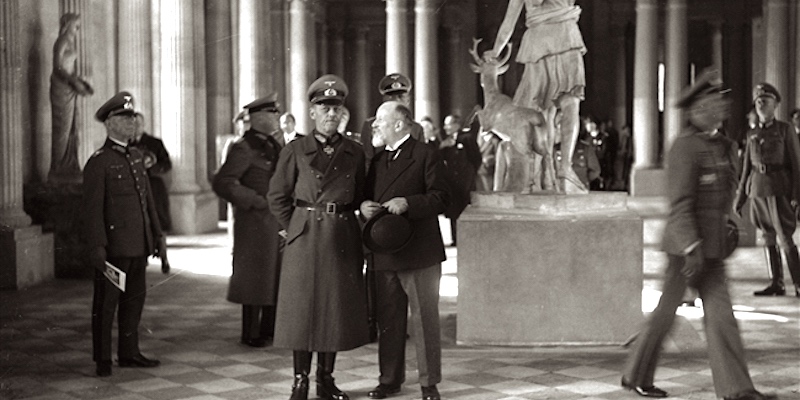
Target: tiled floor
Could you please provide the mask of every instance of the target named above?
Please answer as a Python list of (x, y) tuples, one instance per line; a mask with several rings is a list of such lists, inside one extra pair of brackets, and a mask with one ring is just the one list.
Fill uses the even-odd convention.
[[(141, 346), (145, 354), (159, 357), (163, 365), (152, 369), (122, 369), (115, 366), (111, 378), (95, 378), (91, 354), (90, 312), (93, 285), (88, 281), (60, 280), (16, 292), (0, 292), (0, 399), (112, 399), (125, 400), (196, 399), (287, 399), (292, 379), (291, 352), (273, 348), (255, 349), (239, 345), (240, 307), (225, 301), (230, 258), (227, 235), (221, 231), (209, 235), (169, 237), (173, 274), (161, 275), (157, 260), (148, 272), (149, 291), (141, 328)], [(594, 347), (474, 347), (455, 344), (456, 295), (456, 248), (448, 248), (449, 259), (444, 266), (441, 307), (443, 326), (443, 381), (439, 386), (444, 398), (453, 400), (532, 399), (632, 399), (638, 397), (619, 388), (620, 370), (628, 350), (618, 346)], [(731, 290), (746, 347), (750, 370), (758, 390), (778, 393), (781, 399), (800, 399), (800, 299), (793, 296), (757, 299), (750, 294), (764, 285), (766, 273), (760, 248), (743, 248), (736, 251), (729, 268)], [(684, 306), (659, 367), (656, 384), (669, 391), (673, 399), (715, 399), (702, 336), (701, 308)], [(339, 354), (335, 376), (337, 384), (354, 398), (366, 398), (366, 392), (375, 385), (378, 373), (376, 345), (372, 344)], [(663, 265), (663, 255), (651, 248), (645, 249), (644, 309), (651, 309), (658, 299), (658, 274)], [(408, 380), (397, 399), (420, 399), (413, 351), (408, 351)]]

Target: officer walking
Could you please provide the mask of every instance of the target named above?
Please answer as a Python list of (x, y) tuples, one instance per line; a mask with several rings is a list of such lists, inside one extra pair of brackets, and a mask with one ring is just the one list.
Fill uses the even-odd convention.
[(280, 254), (282, 238), (277, 233), (282, 229), (270, 211), (266, 197), (281, 147), (273, 135), (279, 131), (278, 122), (277, 92), (254, 101), (244, 107), (249, 117), (250, 129), (232, 145), (226, 160), (213, 179), (213, 189), (219, 196), (232, 204), (234, 209), (233, 228), (233, 273), (230, 279), (227, 297), (230, 302), (242, 304), (242, 322), (241, 343), (253, 347), (264, 347), (274, 334), (274, 324), (280, 268)]
[[(107, 138), (103, 146), (90, 157), (83, 170), (84, 228), (90, 263), (95, 267), (94, 290), (92, 313), (93, 354), (97, 376), (111, 376), (111, 344), (114, 313), (118, 307), (118, 363), (120, 367), (157, 367), (161, 362), (142, 356), (139, 348), (138, 329), (146, 294), (145, 270), (148, 256), (154, 254), (166, 260), (166, 245), (154, 203), (142, 152), (129, 144), (135, 135), (136, 123), (132, 94), (121, 91), (96, 110), (95, 118), (106, 126)], [(125, 287), (120, 289), (113, 283), (121, 280), (106, 276), (107, 262), (126, 274)]]
[(800, 144), (792, 126), (775, 118), (775, 110), (781, 98), (776, 88), (768, 83), (762, 83), (755, 86), (753, 93), (753, 100), (758, 119), (758, 124), (747, 132), (742, 173), (733, 208), (734, 213), (741, 215), (742, 208), (747, 198), (751, 200), (750, 218), (754, 225), (762, 231), (771, 284), (763, 290), (754, 292), (755, 296), (776, 296), (785, 294), (781, 256), (777, 245), (783, 250), (795, 288), (795, 294), (800, 298), (800, 257), (792, 236), (796, 228), (798, 209), (800, 198)]
[(776, 398), (755, 391), (745, 360), (744, 349), (727, 288), (724, 260), (730, 255), (726, 232), (727, 213), (736, 185), (736, 145), (719, 132), (722, 122), (730, 115), (730, 101), (721, 87), (722, 83), (716, 71), (706, 71), (697, 77), (696, 84), (685, 90), (676, 106), (685, 109), (689, 124), (670, 149), (667, 162), (668, 192), (670, 210), (663, 236), (662, 249), (667, 253), (668, 261), (661, 298), (644, 331), (638, 336), (626, 363), (621, 383), (623, 387), (645, 397), (667, 397), (667, 392), (654, 385), (654, 377), (663, 341), (674, 323), (676, 309), (681, 303), (687, 286), (697, 289), (704, 306), (704, 323), (713, 383), (717, 397), (727, 400), (763, 400)]
[(333, 374), (336, 352), (355, 348), (368, 343), (367, 311), (363, 277), (363, 257), (360, 228), (354, 212), (362, 200), (365, 175), (364, 154), (360, 145), (337, 132), (343, 105), (348, 89), (344, 81), (335, 75), (324, 75), (311, 84), (307, 93), (311, 105), (309, 114), (316, 124), (313, 132), (286, 145), (281, 152), (267, 195), (270, 209), (286, 232), (286, 246), (284, 251), (277, 310), (274, 346), (293, 350), (294, 378), (291, 400), (307, 400), (312, 351), (317, 353), (316, 394), (323, 399), (346, 400), (348, 396), (334, 385)]

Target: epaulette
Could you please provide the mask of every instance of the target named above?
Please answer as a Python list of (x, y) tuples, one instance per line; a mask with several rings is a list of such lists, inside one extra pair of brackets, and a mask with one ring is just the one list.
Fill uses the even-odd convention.
[(98, 156), (103, 153), (105, 149), (103, 148), (101, 148), (94, 152), (90, 157), (90, 159), (95, 157)]

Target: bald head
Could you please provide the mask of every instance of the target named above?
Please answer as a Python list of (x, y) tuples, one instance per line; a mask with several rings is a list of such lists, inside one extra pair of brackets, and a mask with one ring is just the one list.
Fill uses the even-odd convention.
[(372, 125), (373, 131), (373, 137), (372, 142), (373, 146), (378, 147), (388, 145), (392, 145), (401, 139), (407, 134), (410, 134), (413, 122), (410, 109), (399, 101), (386, 101), (377, 109), (375, 120)]

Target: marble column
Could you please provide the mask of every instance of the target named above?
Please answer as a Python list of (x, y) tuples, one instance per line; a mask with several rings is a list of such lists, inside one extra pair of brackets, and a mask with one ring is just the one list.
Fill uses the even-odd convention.
[(681, 92), (688, 82), (688, 53), (687, 32), (688, 28), (687, 15), (687, 0), (668, 0), (666, 4), (665, 51), (666, 60), (665, 65), (665, 100), (663, 120), (664, 132), (662, 149), (666, 152), (671, 148), (671, 144), (680, 133), (683, 127), (683, 111), (673, 105), (679, 100)]
[(264, 21), (269, 21), (269, 2), (258, 0), (240, 0), (239, 5), (238, 53), (239, 57), (237, 66), (239, 70), (239, 90), (237, 102), (237, 110), (258, 98), (266, 95), (274, 89), (273, 75), (271, 69), (275, 61), (272, 50), (271, 24), (265, 24)]
[(291, 73), (289, 77), (289, 98), (290, 110), (296, 118), (298, 132), (308, 133), (314, 129), (309, 116), (309, 104), (306, 95), (309, 85), (319, 77), (313, 76), (315, 72), (315, 51), (316, 47), (315, 38), (315, 25), (312, 17), (310, 0), (290, 0), (290, 31), (289, 40)]
[(317, 56), (318, 60), (317, 67), (318, 71), (322, 74), (332, 73), (329, 67), (329, 43), (328, 38), (330, 35), (330, 27), (326, 24), (321, 24), (317, 37), (318, 49)]
[(330, 29), (332, 34), (331, 43), (331, 47), (329, 55), (331, 70), (334, 75), (340, 76), (346, 79), (345, 58), (346, 58), (344, 34), (344, 27), (334, 27)]
[(617, 50), (613, 54), (614, 71), (613, 73), (615, 101), (613, 110), (611, 114), (617, 130), (619, 130), (629, 122), (628, 117), (627, 87), (626, 77), (627, 67), (626, 59), (627, 55), (625, 31), (625, 27), (620, 25), (613, 25), (611, 29), (612, 39), (612, 48)]
[(635, 159), (631, 189), (631, 195), (653, 195), (663, 191), (663, 179), (654, 179), (650, 171), (659, 169), (658, 150), (658, 102), (657, 98), (658, 40), (658, 0), (636, 0), (636, 21), (633, 102), (633, 139)]
[(796, 8), (795, 23), (795, 45), (794, 52), (795, 56), (794, 81), (794, 107), (800, 108), (800, 4), (797, 4)]
[(415, 66), (414, 105), (415, 119), (419, 120), (427, 115), (434, 121), (439, 121), (439, 94), (437, 45), (438, 41), (438, 25), (435, 11), (439, 0), (416, 0), (415, 15)]
[(158, 41), (154, 41), (154, 49), (157, 53), (157, 68), (154, 74), (156, 105), (160, 112), (160, 128), (162, 140), (171, 153), (173, 166), (170, 196), (174, 234), (192, 234), (210, 231), (216, 227), (218, 211), (216, 197), (210, 189), (207, 179), (207, 144), (205, 54), (197, 51), (205, 46), (203, 4), (178, 0), (160, 0), (157, 12), (160, 26)]
[(217, 138), (234, 133), (231, 120), (239, 111), (233, 99), (233, 50), (232, 9), (230, 0), (207, 0), (205, 3), (206, 49), (205, 53), (207, 70), (206, 82), (207, 86), (207, 124), (208, 128), (207, 143), (207, 162), (210, 179), (219, 166), (220, 160), (218, 144)]
[(723, 21), (721, 20), (708, 21), (711, 28), (712, 63), (714, 68), (721, 72), (723, 71)]
[(765, 81), (776, 87), (783, 97), (782, 101), (777, 105), (776, 118), (785, 120), (789, 119), (789, 111), (790, 101), (785, 97), (790, 93), (789, 82), (790, 51), (789, 40), (789, 17), (790, 11), (789, 0), (765, 0), (766, 33), (765, 44), (766, 49), (765, 62)]
[[(443, 78), (444, 84), (448, 89), (447, 110), (443, 112), (444, 116), (452, 114), (466, 117), (465, 113), (469, 110), (470, 105), (464, 103), (466, 92), (469, 85), (460, 84), (458, 78), (461, 74), (461, 68), (458, 62), (447, 63), (447, 73)], [(469, 48), (462, 40), (462, 28), (452, 25), (447, 28), (447, 37), (448, 49), (446, 49), (450, 60), (463, 60), (466, 52)], [(443, 117), (433, 119), (435, 125), (441, 127)], [(477, 82), (476, 75), (473, 73), (471, 82)]]
[(372, 66), (369, 61), (368, 46), (368, 40), (369, 27), (361, 26), (355, 30), (354, 62), (353, 81), (348, 83), (351, 90), (350, 98), (355, 109), (351, 110), (351, 126), (361, 129), (361, 124), (368, 118), (372, 116), (374, 111), (369, 108), (369, 95), (371, 90), (374, 90), (372, 85), (370, 85), (369, 72)]
[(150, 13), (151, 9), (151, 0), (130, 0), (118, 3), (118, 11), (116, 20), (118, 29), (118, 43), (117, 62), (118, 86), (119, 90), (127, 90), (133, 95), (136, 109), (143, 113), (148, 125), (152, 127), (153, 107), (152, 55), (151, 50), (152, 41)]
[(387, 27), (386, 36), (386, 74), (395, 73), (401, 73), (410, 77), (408, 45), (407, 1), (408, 0), (386, 0), (386, 6)]
[(22, 144), (22, 135), (26, 130), (21, 125), (21, 100), (22, 64), (20, 48), (19, 4), (17, 0), (0, 0), (0, 116), (0, 197), (0, 289), (19, 289), (53, 277), (53, 234), (42, 235), (40, 226), (31, 224), (31, 219), (23, 210), (23, 194), (22, 157), (24, 150)]

